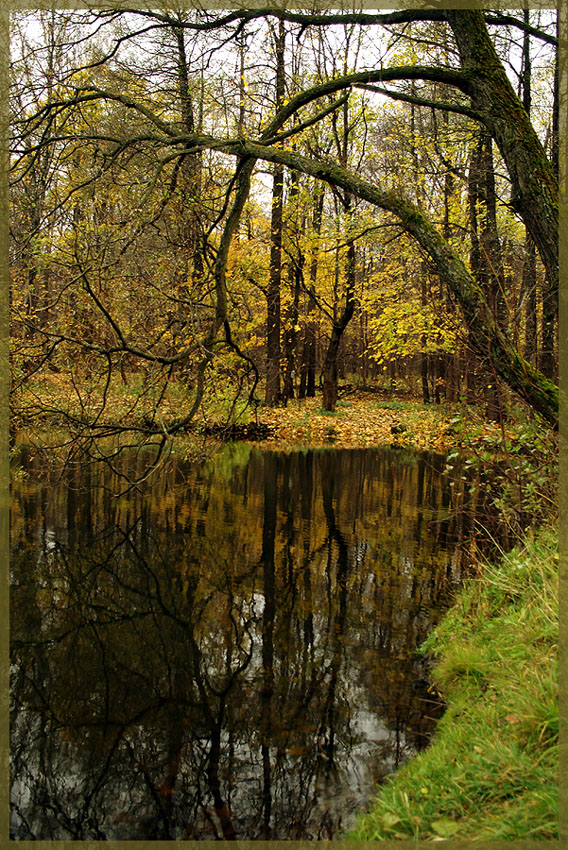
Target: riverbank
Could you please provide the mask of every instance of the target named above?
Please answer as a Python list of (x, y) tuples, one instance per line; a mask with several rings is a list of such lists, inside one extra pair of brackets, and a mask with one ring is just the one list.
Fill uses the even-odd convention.
[[(260, 447), (285, 451), (297, 448), (361, 448), (393, 446), (444, 453), (452, 449), (479, 447), (482, 451), (502, 449), (504, 437), (515, 442), (515, 432), (508, 427), (506, 435), (498, 423), (486, 421), (478, 409), (457, 404), (424, 405), (419, 397), (378, 387), (373, 391), (351, 390), (339, 399), (335, 412), (323, 410), (321, 397), (290, 400), (285, 406), (237, 406), (234, 410), (222, 393), (209, 395), (197, 413), (190, 429), (176, 435), (176, 451), (201, 454), (203, 440), (211, 437), (215, 440), (234, 438), (234, 428), (244, 430), (236, 439), (252, 439)], [(158, 416), (156, 409), (156, 398), (143, 387), (139, 376), (130, 376), (128, 384), (114, 383), (107, 387), (100, 379), (93, 378), (81, 384), (80, 391), (61, 374), (46, 373), (35, 376), (13, 393), (11, 401), (14, 431), (70, 428), (77, 432), (95, 422), (95, 434), (110, 434), (131, 428), (140, 441), (151, 440), (146, 428), (158, 428), (158, 438), (188, 409), (187, 392), (179, 382), (172, 381), (160, 399)], [(233, 417), (236, 423), (231, 430), (227, 424)]]
[(558, 707), (557, 703), (558, 675), (558, 540), (556, 532), (548, 528), (528, 539), (525, 545), (505, 555), (500, 564), (484, 566), (479, 576), (462, 587), (454, 604), (421, 649), (436, 659), (432, 676), (448, 707), (438, 726), (431, 746), (403, 767), (382, 787), (369, 812), (361, 817), (349, 838), (360, 840), (408, 839), (537, 840), (558, 838)]

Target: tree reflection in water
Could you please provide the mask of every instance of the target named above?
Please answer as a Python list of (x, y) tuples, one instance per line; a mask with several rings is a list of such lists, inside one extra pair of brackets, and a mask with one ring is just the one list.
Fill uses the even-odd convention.
[(426, 742), (439, 708), (431, 701), (421, 660), (413, 653), (436, 621), (461, 573), (456, 549), (468, 531), (460, 471), (451, 489), (442, 457), (375, 450), (261, 453), (242, 445), (228, 448), (215, 462), (201, 467), (173, 462), (146, 488), (115, 499), (119, 484), (108, 468), (75, 468), (59, 483), (34, 459), (22, 452), (30, 477), (12, 487), (12, 837), (18, 839), (337, 839), (356, 809), (366, 805), (376, 783)]

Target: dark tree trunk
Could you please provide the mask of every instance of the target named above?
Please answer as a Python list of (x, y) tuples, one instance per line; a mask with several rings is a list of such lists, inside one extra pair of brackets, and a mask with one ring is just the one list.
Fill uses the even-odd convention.
[[(472, 153), (468, 178), (469, 200), (469, 211), (471, 234), (471, 247), (470, 260), (473, 273), (484, 291), (485, 299), (497, 325), (503, 330), (505, 325), (504, 306), (504, 277), (500, 243), (497, 231), (496, 202), (491, 138), (485, 130), (481, 130)], [(488, 419), (499, 420), (501, 406), (496, 378), (491, 369), (484, 381), (484, 390)]]
[[(524, 352), (525, 359), (532, 364), (536, 365), (537, 343), (537, 284), (536, 261), (536, 246), (528, 231), (525, 238), (525, 253), (522, 282), (522, 296), (524, 300), (525, 311), (525, 329)], [(531, 74), (532, 68), (530, 52), (530, 41), (528, 33), (524, 33), (521, 82), (522, 88), (522, 101), (526, 112), (530, 117), (532, 95), (531, 88)], [(523, 18), (525, 23), (529, 24), (529, 9), (523, 9)]]
[[(557, 375), (557, 363), (555, 355), (555, 347), (556, 331), (558, 326), (559, 310), (557, 280), (548, 268), (543, 285), (541, 338), (542, 344), (540, 362), (540, 368), (543, 374), (550, 379), (555, 379)], [(558, 181), (559, 173), (559, 68), (558, 45), (556, 51), (554, 82), (554, 93), (552, 123), (551, 158), (553, 171)], [(557, 33), (558, 31), (558, 10), (557, 13)]]
[(552, 380), (556, 377), (555, 336), (555, 329), (557, 321), (557, 311), (558, 305), (550, 286), (548, 278), (545, 278), (543, 286), (542, 309), (541, 338), (542, 344), (540, 362), (540, 369), (543, 375)]
[(304, 258), (300, 252), (290, 271), (290, 282), (293, 292), (293, 298), (287, 318), (285, 337), (285, 370), (283, 396), (285, 400), (294, 398), (295, 391), (294, 386), (296, 371), (297, 328), (299, 316), (299, 305), (303, 263)]
[(522, 291), (524, 299), (525, 325), (524, 358), (533, 365), (536, 365), (537, 343), (537, 289), (536, 256), (535, 245), (528, 233), (525, 242), (525, 253), (522, 283)]
[[(430, 404), (430, 395), (428, 381), (428, 368), (429, 356), (426, 350), (426, 336), (422, 335), (421, 341), (423, 350), (420, 355), (420, 366), (423, 400), (425, 404)], [(424, 264), (422, 264), (421, 271), (421, 301), (423, 307), (427, 304), (427, 271)]]
[[(560, 111), (559, 106), (560, 102), (559, 89), (559, 47), (557, 44), (556, 49), (554, 76), (554, 94), (552, 120), (552, 129), (551, 160), (553, 172), (557, 181), (559, 178), (559, 153), (560, 131)], [(557, 9), (556, 13), (557, 35), (559, 29), (558, 24), (559, 14)]]
[(437, 355), (435, 358), (435, 367), (433, 376), (434, 384), (434, 397), (435, 403), (439, 405), (443, 397), (445, 398), (446, 393), (445, 388), (446, 376), (445, 359), (443, 355)]
[(285, 319), (284, 343), (285, 371), (284, 375), (283, 398), (287, 400), (294, 397), (294, 387), (299, 309), (300, 292), (303, 274), (304, 257), (299, 245), (299, 236), (297, 200), (299, 191), (298, 173), (293, 171), (291, 177), (291, 186), (289, 194), (289, 202), (295, 225), (291, 230), (297, 245), (292, 245), (288, 239), (289, 271), (288, 278), (292, 296), (292, 300)]
[[(443, 351), (440, 356), (442, 360), (442, 375), (444, 387), (444, 395), (447, 400), (452, 401), (457, 400), (458, 391), (456, 382), (452, 377), (459, 374), (458, 360), (459, 356), (457, 351), (450, 353)], [(451, 221), (450, 213), (452, 196), (455, 189), (455, 181), (452, 171), (446, 165), (444, 176), (444, 204), (443, 235), (449, 242), (451, 235)], [(453, 305), (448, 292), (444, 290), (443, 284), (441, 284), (440, 300), (445, 306), (449, 316), (453, 311)], [(447, 133), (449, 130), (449, 116), (448, 112), (442, 112), (442, 120)]]
[(269, 279), (267, 291), (267, 347), (266, 370), (266, 384), (265, 399), (268, 404), (273, 404), (279, 400), (280, 394), (280, 331), (281, 325), (280, 306), (282, 236), (283, 206), (283, 190), (284, 168), (280, 164), (274, 167), (272, 196), (271, 241)]
[[(330, 411), (335, 410), (337, 400), (338, 382), (338, 366), (337, 362), (339, 347), (343, 334), (354, 313), (355, 273), (356, 258), (354, 241), (348, 238), (345, 277), (345, 303), (342, 315), (337, 319), (337, 300), (334, 296), (332, 332), (322, 371), (323, 383), (323, 408)], [(344, 169), (347, 165), (350, 140), (349, 104), (347, 99), (342, 106), (342, 132), (340, 137), (337, 123), (338, 117), (337, 112), (333, 113), (332, 122), (338, 157)], [(343, 208), (348, 222), (348, 228), (351, 229), (351, 210), (353, 197), (351, 192), (347, 191), (341, 199)], [(336, 286), (337, 288), (339, 265), (339, 251), (336, 250)]]
[(475, 402), (475, 360), (472, 352), (466, 348), (464, 352), (464, 380), (466, 392), (466, 403), (472, 406)]
[[(281, 354), (280, 339), (281, 323), (280, 302), (282, 251), (283, 200), (284, 168), (280, 163), (274, 166), (272, 199), (270, 265), (267, 295), (267, 349), (265, 401), (269, 404), (275, 404), (280, 398), (280, 358)], [(280, 20), (278, 33), (275, 37), (276, 69), (276, 109), (279, 109), (284, 99), (285, 89), (284, 57), (285, 43), (285, 34), (283, 22)]]
[[(201, 279), (204, 269), (203, 248), (198, 211), (198, 205), (201, 194), (202, 174), (202, 153), (184, 154), (181, 163), (181, 184), (183, 203), (183, 240), (187, 258), (191, 265), (191, 278), (195, 285)], [(177, 42), (178, 58), (178, 92), (180, 100), (181, 124), (183, 132), (194, 133), (196, 128), (193, 99), (191, 94), (189, 74), (185, 46), (184, 29), (177, 29), (175, 33)], [(188, 295), (187, 286), (184, 280), (181, 294)]]
[(316, 194), (313, 217), (312, 230), (314, 242), (309, 269), (309, 289), (302, 360), (300, 387), (299, 397), (314, 397), (316, 388), (316, 309), (315, 288), (317, 277), (319, 248), (318, 243), (321, 230), (325, 192), (324, 187), (316, 184), (314, 190)]
[(469, 76), (468, 90), (473, 107), (482, 117), (485, 125), (497, 144), (509, 171), (514, 191), (512, 203), (528, 228), (536, 244), (549, 278), (551, 289), (556, 299), (558, 291), (558, 190), (554, 172), (527, 114), (511, 86), (502, 63), (489, 36), (482, 10), (448, 10), (446, 14), (458, 46), (462, 68)]
[(300, 384), (299, 397), (314, 397), (316, 389), (316, 329), (315, 316), (316, 304), (313, 287), (309, 291), (307, 310), (304, 341), (301, 377)]
[(334, 411), (337, 401), (337, 358), (339, 347), (344, 331), (352, 317), (354, 312), (355, 266), (355, 248), (354, 241), (348, 242), (347, 258), (345, 306), (341, 317), (333, 323), (331, 335), (323, 367), (323, 406), (325, 410)]

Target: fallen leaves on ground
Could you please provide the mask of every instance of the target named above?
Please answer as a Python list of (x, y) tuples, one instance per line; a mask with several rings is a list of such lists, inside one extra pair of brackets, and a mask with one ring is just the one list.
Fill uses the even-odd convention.
[[(443, 453), (455, 448), (494, 450), (502, 443), (502, 434), (498, 425), (486, 421), (472, 407), (466, 411), (458, 406), (424, 405), (418, 398), (411, 400), (392, 397), (387, 399), (377, 393), (360, 391), (339, 400), (335, 412), (324, 411), (320, 397), (289, 401), (286, 406), (259, 406), (255, 414), (250, 407), (245, 410), (240, 427), (248, 423), (267, 426), (273, 433), (270, 438), (255, 440), (255, 445), (285, 450), (312, 447), (363, 448), (381, 446), (395, 446)], [(160, 398), (158, 414), (155, 409), (156, 400), (147, 389), (142, 393), (139, 380), (131, 379), (128, 385), (114, 384), (103, 397), (100, 386), (94, 380), (92, 388), (85, 381), (78, 389), (64, 375), (38, 375), (26, 387), (16, 405), (16, 418), (21, 428), (34, 421), (54, 425), (64, 425), (67, 417), (76, 422), (97, 421), (99, 425), (116, 422), (125, 427), (151, 423), (166, 430), (183, 412), (188, 401), (182, 387), (174, 382), (165, 396)], [(226, 426), (223, 414), (204, 405), (194, 423), (196, 429), (215, 434)]]
[(319, 399), (290, 400), (286, 407), (261, 407), (258, 412), (258, 422), (273, 428), (274, 437), (266, 442), (277, 448), (284, 448), (291, 445), (307, 445), (315, 447), (330, 446), (352, 448), (391, 445), (443, 452), (455, 445), (455, 436), (448, 432), (449, 418), (439, 409), (425, 406), (419, 402), (389, 403), (380, 402), (373, 394), (361, 394), (338, 406), (333, 413), (323, 410)]

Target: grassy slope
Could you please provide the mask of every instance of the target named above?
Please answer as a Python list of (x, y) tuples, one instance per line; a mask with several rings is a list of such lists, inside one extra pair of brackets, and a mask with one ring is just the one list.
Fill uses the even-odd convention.
[(553, 839), (557, 837), (558, 708), (557, 691), (558, 594), (557, 590), (558, 548), (556, 533), (548, 528), (520, 549), (512, 551), (496, 566), (485, 566), (482, 575), (464, 586), (454, 605), (422, 648), (435, 656), (434, 679), (448, 706), (429, 748), (403, 767), (381, 790), (369, 813), (361, 817), (350, 839), (427, 839), (446, 838), (492, 840)]

